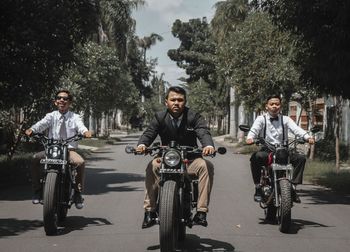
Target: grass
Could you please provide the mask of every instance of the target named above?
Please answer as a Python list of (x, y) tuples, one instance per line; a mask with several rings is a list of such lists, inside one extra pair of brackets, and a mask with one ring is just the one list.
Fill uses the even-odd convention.
[(312, 182), (312, 183), (328, 187), (337, 192), (346, 193), (350, 193), (350, 169), (341, 169), (338, 173), (335, 169), (335, 162), (323, 162), (316, 160), (312, 161), (308, 160), (305, 168), (304, 175), (304, 179)]
[(80, 139), (79, 144), (89, 146), (96, 147), (98, 148), (103, 147), (108, 144), (112, 145), (121, 140), (118, 138), (93, 138), (87, 139), (89, 138), (85, 138), (81, 140)]

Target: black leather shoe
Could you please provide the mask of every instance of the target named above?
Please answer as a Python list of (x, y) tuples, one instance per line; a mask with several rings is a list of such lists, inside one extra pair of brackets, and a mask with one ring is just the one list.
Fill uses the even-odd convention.
[(32, 197), (32, 203), (35, 204), (39, 204), (41, 200), (41, 190), (36, 190), (38, 191), (35, 191)]
[(80, 192), (76, 191), (75, 192), (73, 198), (75, 205), (76, 208), (78, 209), (82, 209), (84, 206), (84, 200)]
[(297, 203), (301, 203), (301, 201), (295, 189), (292, 189), (292, 198), (293, 202)]
[(206, 218), (206, 212), (202, 212), (198, 211), (195, 215), (193, 219), (193, 222), (199, 225), (201, 225), (205, 227), (209, 226), (208, 225)]
[(261, 202), (262, 200), (262, 190), (260, 186), (256, 186), (255, 188), (254, 201), (257, 202)]
[(142, 225), (142, 229), (151, 227), (152, 226), (156, 223), (156, 217), (157, 217), (155, 212), (147, 211), (146, 211), (144, 215), (144, 219)]

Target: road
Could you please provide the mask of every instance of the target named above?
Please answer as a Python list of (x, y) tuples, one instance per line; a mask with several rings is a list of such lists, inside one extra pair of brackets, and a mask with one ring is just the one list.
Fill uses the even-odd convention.
[[(30, 186), (11, 187), (0, 192), (0, 251), (54, 251), (73, 251), (77, 252), (102, 251), (134, 252), (145, 251), (159, 251), (158, 225), (147, 229), (140, 229), (143, 217), (144, 177), (144, 169), (150, 157), (127, 155), (124, 150), (126, 144), (136, 145), (137, 135), (130, 135), (123, 138), (119, 143), (100, 150), (87, 159), (85, 203), (84, 209), (80, 210), (73, 208), (69, 211), (65, 226), (57, 236), (45, 236), (42, 220), (42, 206), (31, 205)], [(293, 226), (290, 234), (280, 234), (277, 225), (265, 224), (263, 220), (263, 212), (253, 200), (253, 189), (249, 166), (249, 157), (244, 155), (236, 155), (229, 149), (228, 154), (211, 159), (215, 166), (215, 176), (207, 228), (196, 226), (189, 230), (182, 251), (229, 251), (244, 252), (258, 251), (262, 252), (293, 251), (309, 252), (348, 251), (350, 244), (350, 195), (338, 196), (322, 188), (307, 184), (300, 187), (302, 203), (294, 206), (292, 210)]]

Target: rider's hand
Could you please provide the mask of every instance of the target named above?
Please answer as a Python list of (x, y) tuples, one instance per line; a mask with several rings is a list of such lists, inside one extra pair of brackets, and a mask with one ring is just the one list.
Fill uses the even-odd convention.
[(25, 133), (27, 136), (31, 136), (33, 134), (33, 130), (29, 128), (29, 129), (26, 130)]
[(246, 144), (250, 145), (254, 143), (254, 139), (250, 138), (247, 138), (246, 140)]
[(314, 144), (315, 143), (315, 139), (312, 137), (311, 136), (308, 140), (309, 145), (310, 144)]
[(144, 154), (146, 150), (146, 146), (144, 144), (140, 144), (140, 146), (139, 144), (135, 150), (137, 153)]
[(92, 136), (92, 132), (91, 131), (87, 131), (83, 133), (84, 137), (87, 138), (91, 138)]
[(202, 153), (205, 157), (206, 156), (211, 155), (215, 153), (215, 148), (212, 146), (207, 146), (203, 148)]

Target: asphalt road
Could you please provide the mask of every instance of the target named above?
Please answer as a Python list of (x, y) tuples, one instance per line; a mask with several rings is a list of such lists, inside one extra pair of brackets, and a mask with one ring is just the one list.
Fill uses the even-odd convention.
[[(101, 251), (135, 252), (144, 251), (159, 251), (158, 225), (144, 230), (140, 228), (143, 218), (144, 176), (144, 169), (150, 157), (127, 155), (124, 150), (126, 144), (136, 145), (137, 135), (129, 135), (116, 145), (111, 145), (95, 153), (87, 160), (85, 202), (85, 208), (79, 211), (73, 207), (69, 211), (65, 226), (57, 236), (45, 236), (42, 219), (42, 206), (31, 205), (30, 186), (12, 187), (0, 191), (0, 251), (37, 251), (72, 251), (76, 252)], [(216, 157), (212, 160), (215, 166), (214, 184), (208, 219), (209, 224), (207, 228), (196, 226), (189, 230), (182, 251), (243, 251), (278, 252), (293, 251), (309, 252), (348, 251), (350, 246), (350, 195), (337, 196), (323, 188), (306, 184), (300, 187), (302, 204), (296, 204), (292, 210), (293, 225), (290, 234), (280, 233), (277, 225), (265, 224), (263, 211), (253, 200), (253, 189), (249, 167), (249, 156), (235, 155), (229, 150), (226, 155)]]

